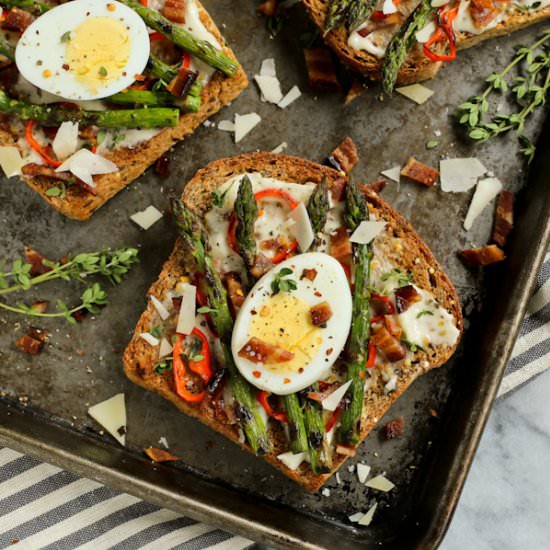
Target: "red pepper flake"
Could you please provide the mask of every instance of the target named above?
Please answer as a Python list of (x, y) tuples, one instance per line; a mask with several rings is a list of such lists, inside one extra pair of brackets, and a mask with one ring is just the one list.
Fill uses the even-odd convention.
[(300, 374), (304, 372), (304, 368), (300, 367), (298, 370), (299, 375)]
[(283, 384), (288, 384), (292, 381), (288, 378), (284, 378), (283, 382), (285, 383)]
[(334, 350), (332, 347), (326, 350), (326, 355), (328, 356), (332, 354)]
[(257, 371), (253, 371), (252, 373), (255, 378), (260, 378), (261, 376), (261, 372)]

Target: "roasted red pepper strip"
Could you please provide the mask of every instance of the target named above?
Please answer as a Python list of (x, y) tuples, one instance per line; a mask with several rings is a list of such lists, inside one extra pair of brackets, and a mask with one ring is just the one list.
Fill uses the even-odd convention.
[(200, 354), (203, 358), (197, 361), (189, 360), (188, 362), (188, 366), (190, 370), (199, 375), (206, 385), (211, 380), (213, 373), (211, 367), (210, 346), (207, 338), (203, 332), (198, 328), (194, 327), (191, 333), (194, 336), (198, 337), (201, 341), (201, 349)]
[(326, 425), (325, 429), (326, 433), (330, 432), (336, 423), (341, 412), (341, 408), (342, 407), (338, 406), (329, 419), (326, 424)]
[(237, 219), (234, 211), (231, 215), (229, 222), (227, 241), (230, 247), (234, 252), (238, 254), (238, 248), (236, 242), (236, 233), (235, 235), (236, 229)]
[(267, 398), (271, 395), (266, 391), (262, 390), (257, 393), (257, 399), (269, 416), (280, 422), (284, 423), (288, 423), (288, 418), (285, 412), (275, 412), (270, 405)]
[(139, 0), (140, 4), (144, 6), (144, 7), (148, 7), (148, 0)]
[(267, 198), (273, 198), (278, 199), (284, 201), (288, 205), (291, 210), (295, 208), (299, 205), (299, 202), (292, 197), (289, 193), (281, 189), (275, 188), (268, 188), (258, 192), (253, 195), (257, 201)]
[(391, 299), (385, 296), (375, 293), (371, 293), (371, 297), (382, 302), (387, 306), (388, 310), (387, 314), (394, 314), (395, 310), (394, 304), (392, 303)]
[(153, 42), (166, 39), (165, 38), (164, 35), (156, 31), (149, 34), (149, 38), (150, 42)]
[(271, 260), (272, 264), (277, 264), (281, 262), (287, 258), (290, 254), (296, 250), (298, 246), (298, 243), (295, 239), (289, 246), (279, 251)]
[(191, 392), (186, 388), (190, 380), (188, 371), (185, 365), (182, 357), (183, 351), (183, 343), (185, 336), (181, 334), (177, 334), (177, 339), (174, 345), (173, 352), (173, 369), (176, 392), (181, 398), (190, 403), (197, 403), (202, 401), (206, 395), (206, 391), (204, 390), (198, 393)]
[[(451, 61), (456, 59), (456, 38), (453, 26), (453, 22), (458, 13), (458, 5), (444, 12), (446, 6), (442, 6), (437, 12), (438, 28), (430, 38), (423, 46), (424, 54), (431, 60), (435, 62), (440, 61)], [(449, 43), (449, 54), (437, 54), (431, 51), (430, 47), (434, 44), (444, 41), (446, 38)]]
[(25, 131), (25, 137), (31, 148), (39, 154), (47, 164), (53, 167), (57, 168), (63, 163), (50, 157), (45, 147), (42, 146), (34, 139), (33, 132), (36, 122), (35, 120), (29, 119), (26, 124)]
[(368, 369), (372, 368), (375, 364), (376, 360), (376, 347), (374, 343), (370, 342), (369, 341), (368, 348), (368, 356), (366, 364), (366, 368)]

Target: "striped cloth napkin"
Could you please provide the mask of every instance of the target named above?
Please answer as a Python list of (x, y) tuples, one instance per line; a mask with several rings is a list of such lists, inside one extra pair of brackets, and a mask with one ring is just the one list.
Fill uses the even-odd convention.
[[(147, 549), (226, 550), (239, 550), (252, 546), (252, 542), (147, 503), (136, 498), (23, 455), (6, 448), (0, 448), (0, 548), (7, 548), (17, 541), (17, 548), (36, 550), (45, 548), (59, 550)], [(550, 251), (546, 257), (517, 342), (499, 393), (503, 395), (550, 367)]]

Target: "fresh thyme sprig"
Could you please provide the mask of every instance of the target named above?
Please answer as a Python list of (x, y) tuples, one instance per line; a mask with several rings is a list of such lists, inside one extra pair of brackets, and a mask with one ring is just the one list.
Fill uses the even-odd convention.
[[(521, 151), (530, 162), (534, 156), (535, 146), (524, 133), (526, 121), (535, 110), (545, 104), (547, 94), (550, 88), (550, 28), (543, 32), (541, 37), (530, 46), (517, 46), (515, 55), (511, 62), (499, 73), (492, 73), (486, 80), (487, 85), (481, 95), (473, 96), (459, 106), (457, 113), (459, 123), (465, 127), (470, 138), (478, 142), (483, 142), (512, 130), (516, 132), (522, 146)], [(516, 111), (509, 114), (489, 114), (491, 93), (503, 93), (510, 92), (517, 107)], [(516, 67), (521, 73), (510, 79), (510, 74)]]

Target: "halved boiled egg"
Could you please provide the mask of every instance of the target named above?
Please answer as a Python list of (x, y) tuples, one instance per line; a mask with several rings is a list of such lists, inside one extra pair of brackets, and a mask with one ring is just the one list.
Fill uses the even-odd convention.
[(344, 270), (338, 261), (325, 253), (313, 252), (298, 255), (282, 262), (263, 276), (255, 285), (246, 298), (236, 318), (232, 338), (232, 353), (237, 367), (243, 376), (254, 386), (278, 395), (287, 395), (303, 389), (328, 376), (331, 368), (344, 347), (351, 326), (352, 300), (349, 284)]
[(24, 78), (39, 88), (67, 99), (78, 100), (96, 99), (110, 96), (126, 88), (134, 82), (136, 74), (141, 74), (148, 61), (150, 49), (147, 27), (137, 13), (123, 4), (112, 0), (75, 0), (53, 8), (38, 18), (25, 30), (18, 43), (15, 54), (17, 67)]

